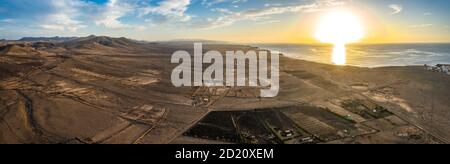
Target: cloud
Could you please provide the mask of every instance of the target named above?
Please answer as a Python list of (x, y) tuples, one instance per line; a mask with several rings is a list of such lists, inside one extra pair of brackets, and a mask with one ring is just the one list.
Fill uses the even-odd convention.
[(14, 13), (13, 18), (18, 22), (26, 22), (31, 27), (38, 27), (38, 30), (47, 30), (43, 32), (53, 31), (72, 32), (76, 32), (81, 29), (86, 28), (91, 25), (102, 26), (106, 28), (117, 29), (127, 28), (131, 29), (142, 30), (146, 28), (144, 26), (127, 24), (120, 21), (120, 19), (128, 14), (135, 12), (135, 6), (132, 4), (142, 0), (108, 0), (107, 3), (96, 3), (92, 1), (84, 0), (42, 0), (38, 3), (34, 3), (29, 1), (15, 1), (17, 0), (9, 2), (17, 8), (8, 10), (9, 13)]
[(424, 28), (431, 27), (434, 25), (432, 24), (420, 24), (416, 25), (412, 25), (409, 27), (414, 28)]
[(186, 14), (188, 7), (191, 3), (190, 0), (163, 0), (157, 5), (159, 6), (149, 6), (141, 8), (140, 7), (139, 14), (141, 16), (150, 16), (154, 15), (161, 16), (165, 18), (166, 19), (164, 20), (185, 22), (191, 20), (191, 16)]
[(394, 4), (390, 4), (392, 5), (387, 6), (394, 11), (391, 12), (392, 15), (400, 13), (403, 9), (404, 8), (400, 5)]
[(229, 0), (202, 0), (202, 5), (205, 5), (206, 7), (210, 7), (216, 4), (227, 2)]
[(5, 23), (12, 23), (16, 21), (13, 19), (3, 19), (1, 20), (0, 21), (0, 22)]
[[(42, 0), (37, 3), (30, 1), (9, 0), (9, 3), (16, 8), (8, 8), (7, 12), (12, 14), (12, 18), (20, 22), (27, 22), (28, 26), (38, 27), (38, 30), (56, 31), (71, 32), (76, 32), (81, 29), (90, 26), (99, 26), (110, 29), (124, 29), (145, 30), (150, 25), (145, 21), (155, 17), (167, 20), (171, 20), (185, 22), (190, 20), (191, 16), (186, 14), (188, 7), (191, 3), (191, 0), (162, 0), (155, 6), (150, 6), (150, 0), (108, 0), (104, 3), (97, 2), (86, 0)], [(140, 22), (130, 23), (136, 20), (140, 20)], [(8, 23), (0, 20), (0, 23)]]
[(68, 14), (60, 13), (56, 13), (58, 14), (53, 14), (48, 16), (47, 18), (52, 21), (48, 24), (41, 24), (40, 27), (50, 30), (59, 30), (63, 31), (65, 30), (73, 32), (76, 32), (78, 29), (87, 27), (87, 26), (82, 24), (82, 22), (72, 19)]
[(271, 24), (280, 22), (280, 20), (269, 20), (265, 21), (259, 22), (257, 24), (261, 25), (266, 24)]
[[(31, 27), (39, 27), (34, 31), (43, 30), (38, 32), (44, 33), (57, 31), (62, 32), (75, 32), (90, 26), (97, 26), (102, 28), (113, 29), (142, 30), (149, 28), (153, 25), (163, 22), (170, 22), (172, 27), (177, 22), (182, 22), (184, 26), (201, 28), (202, 29), (210, 29), (233, 25), (235, 22), (249, 20), (264, 23), (273, 23), (271, 16), (277, 14), (300, 12), (310, 12), (319, 11), (327, 7), (342, 3), (337, 0), (314, 0), (310, 4), (300, 5), (297, 3), (288, 3), (270, 4), (257, 9), (236, 9), (231, 7), (247, 2), (249, 0), (146, 0), (106, 0), (106, 2), (101, 2), (89, 0), (43, 0), (38, 3), (25, 0), (11, 0), (10, 3), (16, 8), (7, 8), (9, 13), (16, 22), (12, 23), (11, 27), (20, 27), (27, 30)], [(197, 16), (189, 14), (189, 7), (198, 1), (197, 5), (212, 5), (222, 3), (226, 3), (227, 7), (210, 9), (210, 10), (221, 14), (210, 14), (206, 12), (197, 12), (208, 14), (204, 16), (201, 15)], [(0, 23), (6, 24), (6, 22), (0, 20)], [(18, 24), (22, 22), (28, 22), (25, 24)], [(191, 20), (195, 18), (195, 22)]]
[(123, 29), (130, 28), (138, 30), (143, 30), (146, 28), (143, 26), (126, 24), (120, 21), (119, 19), (125, 16), (130, 13), (134, 12), (135, 6), (131, 4), (127, 3), (127, 1), (115, 0), (109, 0), (109, 2), (103, 8), (103, 10), (99, 17), (95, 22), (96, 25), (102, 25), (107, 28), (116, 29)]
[(50, 4), (55, 10), (55, 12), (46, 15), (45, 19), (42, 21), (43, 23), (39, 25), (41, 27), (45, 29), (51, 30), (55, 30), (66, 31), (76, 32), (78, 29), (88, 27), (85, 25), (80, 21), (75, 18), (79, 16), (80, 16), (79, 8), (86, 7), (84, 6), (89, 5), (83, 1), (61, 0), (50, 0)]
[(43, 24), (39, 26), (41, 27), (48, 30), (57, 30), (64, 31), (65, 29), (65, 27), (60, 25), (48, 24)]
[(233, 5), (233, 7), (237, 8), (238, 6), (235, 4), (244, 3), (248, 1), (249, 0), (202, 0), (202, 5), (207, 6), (205, 7), (210, 7), (217, 4), (225, 3), (229, 3)]
[(239, 12), (234, 12), (224, 16), (219, 17), (216, 19), (212, 19), (206, 22), (200, 23), (196, 25), (204, 29), (213, 29), (221, 27), (233, 25), (234, 23), (238, 21), (251, 20), (255, 20), (263, 18), (272, 15), (288, 13), (303, 12), (314, 12), (321, 11), (333, 6), (342, 5), (344, 2), (333, 0), (321, 0), (310, 4), (300, 5), (280, 6), (282, 7), (274, 6), (276, 7), (271, 6), (260, 9), (252, 9), (246, 10)]
[(429, 16), (433, 14), (430, 12), (426, 12), (422, 15), (427, 16)]
[(214, 8), (216, 9), (211, 9), (211, 11), (216, 12), (223, 14), (232, 14), (233, 12), (228, 9), (224, 8)]

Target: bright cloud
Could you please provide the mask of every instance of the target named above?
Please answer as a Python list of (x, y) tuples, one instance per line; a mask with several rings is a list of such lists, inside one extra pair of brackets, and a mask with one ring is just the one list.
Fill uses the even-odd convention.
[(403, 9), (404, 8), (400, 5), (394, 4), (390, 4), (392, 5), (387, 6), (394, 11), (391, 12), (392, 15), (400, 13)]
[(47, 18), (52, 21), (49, 22), (51, 23), (45, 24), (41, 24), (40, 27), (50, 30), (60, 30), (62, 31), (67, 30), (72, 32), (76, 32), (78, 29), (87, 27), (84, 25), (79, 21), (75, 20), (68, 15), (63, 13), (59, 13), (57, 14), (53, 14), (48, 16)]
[(11, 23), (15, 21), (14, 19), (3, 19), (1, 20), (0, 21), (0, 22), (7, 23)]
[(206, 7), (210, 7), (214, 5), (223, 3), (228, 2), (232, 4), (244, 3), (248, 1), (246, 0), (202, 0), (202, 5), (205, 5)]
[(417, 25), (412, 25), (409, 27), (414, 28), (425, 28), (433, 26), (433, 24), (419, 24)]
[(187, 9), (190, 4), (190, 0), (164, 0), (159, 3), (159, 6), (151, 6), (145, 7), (140, 9), (140, 11), (139, 15), (142, 16), (147, 16), (150, 14), (154, 14), (162, 16), (168, 20), (175, 20), (179, 21), (184, 22), (191, 20), (191, 16), (186, 14)]
[(217, 28), (231, 25), (238, 21), (249, 20), (255, 20), (263, 18), (267, 16), (279, 14), (289, 13), (302, 12), (312, 12), (321, 11), (325, 9), (334, 6), (341, 5), (344, 3), (339, 1), (329, 0), (321, 0), (323, 1), (318, 1), (314, 3), (303, 5), (297, 5), (274, 7), (270, 6), (260, 9), (251, 9), (239, 12), (232, 12), (227, 15), (218, 18), (213, 20), (210, 20), (202, 25), (204, 29), (213, 29)]
[(106, 5), (103, 10), (103, 11), (100, 15), (99, 19), (94, 23), (97, 25), (102, 25), (108, 28), (116, 29), (120, 29), (131, 28), (141, 30), (145, 29), (145, 27), (143, 26), (126, 24), (120, 21), (119, 19), (134, 11), (134, 6), (126, 2), (125, 2), (118, 0), (110, 0)]
[(56, 10), (56, 12), (47, 15), (45, 20), (41, 21), (45, 23), (38, 25), (41, 27), (45, 29), (52, 30), (58, 30), (65, 31), (65, 30), (69, 31), (74, 32), (81, 28), (85, 28), (86, 26), (80, 21), (76, 19), (80, 14), (78, 9), (87, 5), (84, 1), (61, 0), (50, 0), (51, 4)]

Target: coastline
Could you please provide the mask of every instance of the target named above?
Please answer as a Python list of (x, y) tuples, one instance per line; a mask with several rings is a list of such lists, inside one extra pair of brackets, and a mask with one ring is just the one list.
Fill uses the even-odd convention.
[[(450, 56), (449, 52), (450, 44), (445, 43), (439, 44), (431, 44), (433, 43), (422, 44), (418, 43), (414, 44), (406, 44), (351, 44), (347, 46), (347, 66), (366, 67), (373, 68), (399, 66), (420, 66), (429, 65), (434, 66), (440, 64), (446, 64), (450, 63)], [(286, 56), (291, 58), (327, 64), (331, 64), (332, 52), (333, 45), (329, 44), (250, 44), (250, 45), (264, 49), (282, 53)]]

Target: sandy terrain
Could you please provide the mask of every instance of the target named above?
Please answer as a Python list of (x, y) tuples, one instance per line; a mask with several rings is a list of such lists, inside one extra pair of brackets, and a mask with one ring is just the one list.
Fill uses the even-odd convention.
[[(211, 112), (241, 111), (270, 108), (278, 110), (292, 120), (290, 127), (296, 126), (321, 140), (321, 143), (450, 143), (450, 76), (440, 73), (427, 71), (422, 67), (411, 67), (365, 68), (334, 66), (281, 57), (281, 90), (278, 98), (262, 99), (257, 97), (259, 89), (249, 88), (223, 88), (192, 87), (174, 88), (170, 81), (171, 72), (176, 65), (170, 63), (170, 55), (177, 50), (193, 51), (193, 45), (153, 44), (136, 43), (128, 39), (91, 36), (61, 43), (25, 43), (3, 44), (0, 49), (0, 143), (129, 143), (133, 144), (152, 143), (229, 143), (218, 140), (207, 140), (184, 135)], [(250, 50), (255, 48), (247, 46), (231, 45), (208, 45), (203, 48), (210, 50)], [(351, 124), (339, 126), (335, 121), (326, 120), (330, 112), (337, 116), (351, 120)], [(325, 110), (325, 114), (304, 111), (303, 105), (313, 106), (321, 110)], [(377, 117), (379, 108), (385, 110), (389, 115)], [(296, 112), (284, 110), (299, 105)], [(354, 112), (361, 108), (362, 113)]]

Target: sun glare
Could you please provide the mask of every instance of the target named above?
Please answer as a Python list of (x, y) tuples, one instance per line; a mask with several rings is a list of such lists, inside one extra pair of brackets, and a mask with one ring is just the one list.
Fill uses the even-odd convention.
[(334, 11), (327, 14), (322, 18), (317, 28), (315, 35), (316, 39), (324, 43), (330, 43), (334, 44), (333, 52), (332, 57), (332, 63), (339, 65), (346, 65), (346, 49), (345, 45), (349, 43), (354, 43), (360, 40), (364, 36), (364, 32), (363, 28), (358, 19), (354, 15), (349, 12), (338, 11)]

